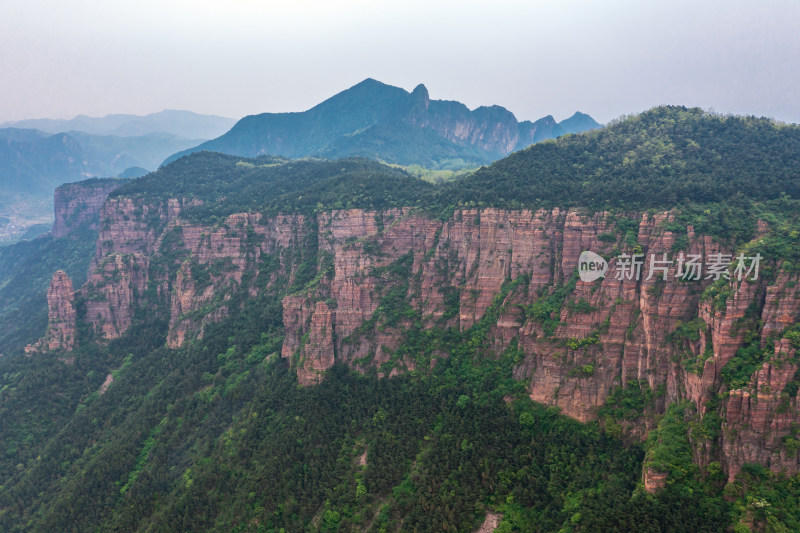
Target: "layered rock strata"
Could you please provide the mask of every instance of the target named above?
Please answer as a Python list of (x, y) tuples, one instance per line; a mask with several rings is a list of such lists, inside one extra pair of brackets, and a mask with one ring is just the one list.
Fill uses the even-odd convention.
[[(284, 344), (281, 355), (295, 366), (300, 384), (314, 385), (337, 360), (361, 371), (374, 366), (381, 375), (392, 375), (449, 355), (436, 352), (425, 362), (401, 350), (409, 328), (455, 328), (463, 332), (481, 321), (499, 294), (506, 294), (488, 331), (492, 350), (499, 354), (514, 342), (522, 354), (514, 376), (527, 382), (531, 399), (561, 408), (563, 413), (583, 421), (594, 419), (611, 394), (634, 386), (650, 393), (646, 416), (626, 422), (631, 433), (642, 437), (669, 404), (687, 399), (695, 404), (698, 418), (713, 408), (723, 419), (718, 443), (705, 443), (695, 435), (696, 460), (704, 466), (720, 448), (726, 473), (733, 477), (744, 462), (755, 461), (776, 470), (799, 471), (800, 463), (792, 452), (793, 426), (798, 420), (795, 349), (782, 335), (800, 316), (798, 276), (776, 266), (774, 279), (717, 281), (703, 273), (699, 281), (685, 281), (678, 276), (680, 254), (708, 257), (734, 251), (690, 228), (678, 231), (671, 213), (617, 215), (559, 210), (458, 209), (443, 221), (407, 208), (373, 211), (357, 209), (320, 212), (312, 216), (238, 213), (214, 225), (193, 223), (181, 214), (195, 203), (178, 199), (159, 202), (121, 197), (109, 199), (102, 209), (97, 250), (87, 284), (81, 290), (86, 300), (86, 319), (102, 340), (117, 338), (131, 326), (135, 312), (154, 297), (169, 309), (168, 346), (176, 347), (203, 334), (205, 326), (228, 315), (231, 295), (245, 288), (252, 297), (264, 290), (284, 291), (299, 270), (297, 261), (316, 261), (317, 275), (283, 297)], [(775, 348), (744, 389), (728, 391), (721, 371), (747, 341), (746, 331), (759, 324), (764, 345), (773, 341)], [(583, 250), (591, 250), (610, 260), (606, 277), (590, 283), (577, 278), (578, 258)], [(620, 275), (623, 254), (642, 254), (639, 276)], [(652, 472), (653, 487), (661, 473)]]

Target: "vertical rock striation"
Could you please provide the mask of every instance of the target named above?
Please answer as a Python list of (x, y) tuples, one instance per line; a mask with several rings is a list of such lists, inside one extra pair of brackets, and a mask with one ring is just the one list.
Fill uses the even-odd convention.
[[(800, 317), (799, 276), (779, 269), (775, 279), (724, 282), (679, 280), (676, 262), (662, 273), (652, 258), (675, 258), (679, 253), (704, 255), (733, 251), (690, 227), (676, 234), (672, 212), (618, 215), (559, 210), (460, 209), (441, 220), (408, 208), (377, 211), (358, 209), (322, 211), (313, 216), (237, 213), (213, 225), (194, 223), (181, 215), (193, 202), (179, 199), (157, 202), (121, 197), (108, 200), (102, 209), (97, 250), (87, 284), (83, 287), (88, 321), (105, 340), (120, 336), (132, 324), (135, 311), (145, 302), (161, 301), (169, 320), (168, 346), (177, 347), (190, 339), (201, 337), (206, 326), (229, 315), (233, 295), (244, 289), (251, 298), (266, 290), (282, 293), (284, 340), (282, 354), (295, 367), (300, 384), (316, 384), (335, 362), (389, 376), (450, 355), (434, 351), (429, 362), (399, 350), (411, 328), (453, 328), (464, 332), (483, 320), (489, 308), (496, 305), (489, 333), (491, 348), (499, 353), (515, 342), (522, 355), (513, 375), (527, 381), (531, 399), (558, 407), (566, 414), (582, 421), (594, 419), (611, 394), (632, 387), (650, 392), (645, 415), (625, 422), (628, 432), (642, 438), (669, 404), (685, 400), (695, 403), (700, 418), (713, 408), (723, 421), (718, 442), (708, 442), (694, 435), (695, 459), (704, 466), (719, 449), (726, 473), (733, 477), (744, 462), (752, 461), (796, 473), (800, 464), (787, 443), (798, 417), (795, 380), (795, 348), (780, 335)], [(776, 352), (764, 361), (746, 388), (728, 391), (721, 371), (747, 342), (746, 329), (759, 321), (763, 349), (771, 338)], [(588, 284), (576, 278), (577, 257), (586, 249), (610, 259), (607, 277)], [(617, 276), (619, 253), (643, 253), (641, 278)], [(659, 486), (660, 471), (642, 474), (649, 488)], [(316, 262), (316, 275), (295, 283), (296, 275)], [(506, 294), (497, 308), (496, 296)]]
[(45, 336), (36, 343), (25, 347), (26, 354), (40, 351), (69, 351), (74, 348), (76, 340), (76, 322), (75, 293), (72, 282), (64, 271), (60, 270), (54, 273), (47, 292), (48, 312), (48, 328)]
[(110, 193), (123, 184), (125, 180), (115, 179), (91, 179), (80, 182), (64, 184), (56, 188), (54, 195), (54, 205), (55, 219), (52, 231), (52, 235), (56, 238), (64, 237), (82, 228), (97, 229), (97, 219), (104, 202)]

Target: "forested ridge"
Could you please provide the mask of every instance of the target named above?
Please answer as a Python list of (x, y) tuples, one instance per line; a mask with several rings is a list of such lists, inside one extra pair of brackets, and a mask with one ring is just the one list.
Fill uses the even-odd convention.
[(682, 222), (693, 223), (700, 232), (722, 239), (751, 237), (759, 218), (797, 214), (800, 197), (800, 127), (752, 117), (719, 116), (696, 109), (664, 106), (616, 122), (602, 129), (542, 142), (460, 178), (436, 186), (394, 168), (361, 158), (330, 161), (315, 159), (288, 160), (272, 156), (250, 159), (208, 152), (194, 153), (117, 190), (113, 196), (182, 197), (200, 200), (204, 204), (190, 209), (185, 216), (198, 221), (217, 221), (234, 212), (261, 211), (268, 214), (297, 212), (309, 214), (328, 209), (415, 207), (437, 216), (445, 216), (457, 207), (496, 207), (514, 209), (577, 208), (589, 213), (605, 210), (620, 212), (678, 209)]
[[(617, 391), (599, 413), (602, 422), (579, 423), (530, 400), (523, 384), (512, 377), (520, 355), (515, 341), (501, 353), (494, 352), (488, 331), (506, 295), (528, 279), (508, 280), (481, 320), (463, 331), (450, 327), (428, 332), (414, 327), (399, 350), (426, 356), (435, 348), (449, 355), (436, 363), (389, 379), (335, 365), (318, 386), (299, 387), (290, 360), (279, 357), (284, 336), (281, 298), (324, 272), (315, 250), (298, 265), (303, 276), (281, 278), (254, 297), (244, 288), (230, 294), (229, 315), (207, 328), (202, 339), (171, 350), (165, 346), (170, 311), (151, 287), (151, 307), (138, 308), (133, 327), (118, 339), (104, 344), (80, 321), (74, 362), (66, 365), (63, 352), (0, 359), (0, 528), (4, 531), (474, 531), (490, 511), (504, 515), (498, 531), (698, 531), (800, 531), (800, 480), (748, 463), (735, 482), (727, 483), (717, 464), (701, 470), (693, 461), (689, 430), (697, 430), (696, 405), (675, 404), (653, 420), (651, 436), (643, 442), (622, 432), (625, 422), (644, 414), (655, 392), (639, 384)], [(602, 130), (540, 143), (460, 179), (436, 186), (368, 159), (296, 160), (267, 156), (251, 159), (205, 152), (190, 155), (115, 190), (111, 195), (152, 199), (181, 198), (199, 200), (181, 216), (215, 225), (234, 212), (311, 214), (329, 209), (413, 207), (444, 218), (458, 207), (563, 208), (616, 212), (676, 209), (676, 226), (694, 224), (698, 232), (726, 241), (748, 242), (760, 219), (772, 227), (760, 245), (787, 269), (800, 268), (799, 211), (800, 189), (800, 128), (753, 118), (715, 116), (693, 109), (662, 107), (617, 122)], [(11, 301), (29, 277), (38, 280), (52, 267), (67, 268), (78, 282), (93, 248), (92, 235), (72, 239), (27, 242), (0, 254), (1, 297)], [(665, 465), (670, 474), (664, 489), (650, 495), (641, 484), (644, 461)], [(527, 310), (547, 325), (565, 300), (556, 289)], [(763, 355), (754, 347), (728, 369), (727, 380), (746, 378)], [(382, 303), (383, 321), (410, 310), (403, 298), (387, 290)], [(387, 266), (384, 278), (401, 283), (411, 277), (407, 260)], [(16, 348), (31, 331), (21, 330), (0, 340)], [(255, 283), (266, 288), (271, 257), (267, 257)], [(109, 373), (114, 383), (100, 393)], [(43, 330), (41, 309), (34, 324)]]
[[(190, 155), (118, 190), (115, 195), (190, 196), (212, 202), (227, 213), (268, 207), (284, 211), (323, 207), (329, 209), (347, 207), (376, 208), (418, 206), (433, 209), (462, 204), (517, 208), (582, 207), (590, 210), (613, 209), (667, 209), (687, 203), (705, 203), (767, 201), (786, 195), (794, 199), (800, 197), (800, 127), (752, 117), (717, 116), (695, 108), (661, 107), (617, 121), (606, 128), (537, 143), (458, 180), (434, 188), (399, 171), (362, 158), (347, 159), (337, 162), (315, 159), (288, 160), (268, 155), (252, 159), (206, 152)], [(341, 193), (366, 189), (363, 195), (350, 196)], [(399, 188), (395, 180), (404, 180)]]

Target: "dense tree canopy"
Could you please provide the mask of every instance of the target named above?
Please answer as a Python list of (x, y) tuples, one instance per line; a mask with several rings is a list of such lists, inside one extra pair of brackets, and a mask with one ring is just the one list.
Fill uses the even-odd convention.
[[(407, 296), (413, 258), (408, 254), (382, 270), (375, 294), (381, 303), (371, 326), (392, 327), (411, 321), (395, 356), (415, 356), (421, 370), (381, 380), (374, 369), (363, 376), (337, 364), (317, 387), (299, 387), (288, 362), (279, 356), (284, 337), (281, 298), (326, 274), (323, 253), (307, 244), (290, 263), (296, 271), (292, 282), (285, 276), (254, 297), (246, 286), (230, 289), (225, 318), (205, 329), (203, 338), (173, 350), (165, 347), (170, 308), (152, 286), (125, 336), (99, 344), (81, 322), (74, 365), (63, 364), (58, 354), (0, 359), (0, 528), (4, 531), (453, 531), (474, 531), (490, 510), (504, 514), (499, 531), (724, 531), (750, 523), (780, 531), (800, 528), (800, 480), (747, 464), (736, 482), (725, 484), (718, 462), (702, 471), (692, 463), (689, 430), (719, 431), (719, 420), (707, 417), (699, 428), (691, 405), (675, 404), (653, 422), (654, 431), (644, 444), (623, 437), (622, 426), (646, 412), (656, 393), (640, 382), (614, 391), (599, 413), (602, 423), (581, 424), (529, 400), (524, 386), (512, 377), (521, 356), (515, 340), (502, 354), (493, 352), (490, 332), (507, 294), (529, 281), (523, 276), (507, 281), (482, 318), (465, 331), (445, 326), (423, 329)], [(292, 161), (277, 157), (244, 158), (205, 152), (189, 155), (111, 193), (159, 201), (173, 196), (200, 200), (184, 216), (213, 223), (237, 211), (312, 213), (321, 209), (417, 207), (439, 216), (459, 206), (564, 207), (634, 211), (676, 208), (676, 228), (690, 224), (713, 237), (746, 244), (760, 218), (771, 228), (758, 244), (769, 262), (800, 265), (797, 224), (800, 193), (800, 129), (759, 119), (713, 116), (694, 109), (663, 107), (620, 121), (600, 131), (538, 144), (460, 179), (435, 186), (397, 169), (364, 159)], [(54, 268), (66, 268), (80, 280), (93, 250), (92, 235), (58, 241), (47, 238), (0, 251), (0, 296), (34, 318), (39, 329), (47, 316), (25, 296), (19, 283), (44, 284)], [(575, 284), (574, 278), (543, 294), (524, 311), (548, 333)], [(755, 332), (721, 375), (729, 384), (745, 380), (763, 357), (756, 321), (742, 321)], [(645, 461), (668, 472), (666, 488), (651, 496), (640, 485)], [(260, 288), (281, 258), (269, 256), (261, 272), (246, 272)], [(459, 304), (449, 287), (442, 287), (445, 316), (455, 316)], [(152, 260), (175, 275), (176, 262), (166, 249)], [(30, 330), (0, 331), (0, 341), (20, 343)], [(673, 335), (676, 344), (692, 338), (696, 324), (686, 324)], [(635, 231), (635, 222), (625, 219), (618, 225), (625, 234)], [(712, 286), (706, 297), (717, 300), (724, 287)], [(195, 283), (211, 283), (206, 272), (196, 272)], [(449, 355), (431, 366), (433, 350)], [(100, 388), (110, 374), (114, 383), (101, 394)], [(572, 302), (577, 313), (589, 303)]]

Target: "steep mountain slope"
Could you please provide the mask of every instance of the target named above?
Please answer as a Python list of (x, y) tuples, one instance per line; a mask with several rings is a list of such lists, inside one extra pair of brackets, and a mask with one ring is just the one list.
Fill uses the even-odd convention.
[(58, 187), (55, 192), (55, 221), (51, 235), (46, 235), (27, 242), (22, 242), (0, 247), (0, 354), (21, 353), (25, 345), (31, 343), (47, 325), (47, 305), (45, 293), (52, 274), (58, 270), (64, 270), (78, 286), (85, 281), (97, 233), (100, 208), (111, 190), (121, 185), (124, 180), (96, 178), (82, 182), (69, 184)]
[(301, 113), (266, 113), (243, 118), (225, 135), (194, 148), (174, 155), (164, 162), (169, 162), (194, 151), (206, 150), (250, 157), (266, 154), (275, 154), (293, 158), (306, 156), (343, 157), (358, 155), (367, 156), (398, 164), (425, 164), (431, 166), (447, 166), (457, 159), (460, 166), (473, 165), (492, 161), (535, 142), (565, 134), (593, 129), (600, 126), (588, 116), (579, 113), (561, 123), (556, 123), (551, 116), (532, 123), (528, 121), (519, 123), (511, 112), (499, 106), (480, 107), (472, 111), (459, 102), (431, 100), (423, 84), (410, 93), (402, 89), (368, 79)]
[(508, 157), (444, 189), (444, 194), (451, 194), (453, 202), (464, 196), (495, 206), (513, 200), (525, 205), (587, 207), (594, 209), (654, 206), (668, 208), (687, 201), (710, 202), (759, 200), (779, 197), (782, 192), (796, 198), (800, 192), (797, 179), (800, 169), (797, 147), (800, 142), (800, 129), (770, 122), (736, 117), (707, 116), (698, 110), (663, 106), (626, 119), (600, 131), (538, 144)]
[(58, 185), (95, 176), (103, 177), (127, 175), (140, 176), (147, 173), (146, 168), (154, 169), (168, 154), (199, 142), (197, 138), (187, 139), (164, 133), (150, 133), (146, 135), (131, 137), (96, 135), (80, 132), (59, 133), (52, 135), (40, 131), (11, 128), (0, 130), (0, 215), (14, 220), (14, 228), (7, 227), (0, 230), (0, 240), (14, 240), (20, 237), (32, 223), (52, 221), (52, 193)]
[(82, 156), (82, 149), (78, 141), (66, 134), (48, 135), (38, 131), (10, 129), (0, 131), (0, 183), (0, 187), (5, 191), (16, 193), (49, 194), (62, 178), (69, 179), (87, 178), (89, 170)]
[(195, 144), (197, 139), (187, 139), (160, 133), (134, 137), (101, 136), (78, 132), (60, 133), (49, 135), (39, 131), (15, 129), (0, 129), (0, 189), (10, 192), (34, 194), (51, 194), (54, 188), (63, 183), (96, 176), (105, 177), (117, 175), (130, 167), (139, 166), (153, 169), (168, 154), (182, 147)]
[[(493, 513), (502, 515), (499, 531), (669, 530), (716, 531), (746, 527), (798, 529), (800, 342), (800, 174), (793, 170), (800, 152), (798, 129), (751, 118), (719, 117), (681, 108), (659, 108), (588, 134), (539, 144), (452, 184), (434, 186), (368, 160), (304, 161), (197, 153), (114, 190), (102, 208), (92, 267), (80, 288), (56, 272), (49, 293), (51, 323), (28, 356), (0, 359), (0, 479), (0, 526), (5, 530), (216, 530), (471, 531)], [(656, 261), (682, 254), (761, 256), (759, 275), (693, 279), (677, 275), (677, 261), (654, 277), (615, 277), (625, 255), (642, 254), (645, 275)], [(609, 275), (593, 282), (579, 279), (578, 257), (588, 249), (609, 260)]]
[(207, 139), (216, 137), (224, 133), (235, 123), (235, 119), (210, 115), (203, 115), (181, 110), (166, 110), (143, 116), (125, 114), (117, 114), (98, 117), (79, 116), (69, 120), (49, 119), (32, 119), (0, 124), (1, 128), (35, 129), (52, 134), (73, 131), (78, 131), (95, 135), (107, 135), (127, 137), (135, 137), (155, 133), (164, 133), (189, 139)]

